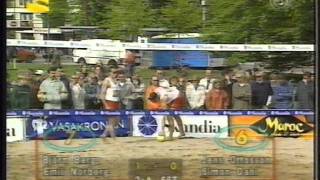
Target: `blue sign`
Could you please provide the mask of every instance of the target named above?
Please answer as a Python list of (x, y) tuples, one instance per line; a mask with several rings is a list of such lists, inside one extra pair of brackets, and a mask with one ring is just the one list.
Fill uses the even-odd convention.
[[(69, 137), (69, 132), (73, 131), (77, 131), (77, 138), (92, 138), (99, 137), (103, 132), (107, 126), (107, 122), (108, 116), (97, 115), (93, 116), (85, 115), (87, 116), (75, 115), (64, 116), (62, 115), (53, 115), (51, 116), (29, 116), (26, 127), (26, 132), (27, 138), (33, 139), (38, 138), (42, 138), (45, 134), (55, 136), (53, 137), (47, 137), (45, 138), (58, 139), (65, 139)], [(130, 132), (130, 127), (131, 125), (128, 116), (120, 116), (120, 121), (118, 125), (118, 129), (116, 131), (116, 135), (121, 137), (122, 136), (128, 136)], [(47, 133), (47, 131), (53, 132), (55, 133)]]
[(137, 124), (139, 131), (144, 135), (148, 135), (146, 136), (153, 135), (157, 130), (158, 125), (156, 119), (156, 118), (152, 117), (154, 116), (148, 115), (144, 115), (146, 116), (143, 116), (139, 119), (138, 124), (138, 126)]

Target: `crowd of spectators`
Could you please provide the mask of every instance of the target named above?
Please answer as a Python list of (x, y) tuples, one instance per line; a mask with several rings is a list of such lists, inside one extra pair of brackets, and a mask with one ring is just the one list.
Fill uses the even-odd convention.
[(118, 110), (116, 109), (159, 110), (169, 109), (182, 110), (186, 109), (191, 110), (248, 109), (314, 109), (314, 76), (308, 72), (304, 72), (302, 79), (297, 83), (290, 82), (284, 74), (274, 74), (268, 75), (261, 71), (257, 71), (253, 74), (243, 71), (231, 71), (224, 73), (217, 71), (207, 70), (203, 71), (203, 77), (195, 76), (188, 77), (184, 76), (179, 76), (167, 77), (164, 70), (156, 70), (155, 74), (146, 81), (137, 75), (131, 70), (128, 74), (127, 69), (111, 68), (106, 68), (102, 63), (91, 67), (81, 66), (78, 72), (69, 77), (64, 73), (63, 67), (50, 67), (47, 71), (39, 70), (18, 75), (18, 82), (8, 82), (7, 88), (7, 103), (8, 109), (101, 109)]

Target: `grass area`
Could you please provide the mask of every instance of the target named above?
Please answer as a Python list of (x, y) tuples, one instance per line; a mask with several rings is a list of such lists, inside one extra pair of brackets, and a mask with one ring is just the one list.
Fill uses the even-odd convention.
[[(39, 69), (43, 70), (47, 70), (48, 69), (50, 65), (48, 64), (42, 64), (22, 63), (17, 63), (16, 65), (16, 69), (13, 69), (13, 65), (9, 62), (7, 65), (7, 77), (9, 81), (13, 81), (17, 80), (17, 78), (18, 74), (30, 71), (34, 71)], [(141, 77), (147, 85), (152, 75), (155, 75), (156, 70), (147, 68), (139, 67), (136, 68), (136, 73)], [(76, 71), (79, 71), (80, 66), (75, 64), (76, 65), (64, 65), (63, 67), (64, 71), (68, 77), (75, 74)], [(173, 76), (176, 76), (181, 77), (181, 73), (175, 69), (172, 69), (168, 70), (163, 70), (164, 74), (165, 77), (169, 78)], [(204, 70), (188, 70), (187, 77), (184, 78), (189, 78), (195, 76), (200, 77), (204, 76)]]

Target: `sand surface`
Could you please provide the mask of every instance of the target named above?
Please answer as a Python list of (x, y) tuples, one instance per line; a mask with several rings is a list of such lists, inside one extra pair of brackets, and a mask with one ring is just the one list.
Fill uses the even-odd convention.
[[(44, 144), (43, 140), (7, 143), (7, 179), (12, 180), (69, 180), (73, 179), (82, 180), (100, 180), (109, 179), (116, 180), (137, 179), (139, 178), (134, 176), (142, 172), (141, 168), (136, 173), (136, 166), (129, 167), (129, 163), (130, 159), (138, 159), (143, 158), (160, 160), (164, 158), (167, 159), (177, 160), (181, 159), (182, 164), (177, 164), (175, 171), (168, 170), (167, 164), (163, 166), (154, 168), (158, 170), (150, 169), (145, 169), (145, 180), (148, 173), (153, 174), (152, 179), (161, 179), (160, 177), (167, 174), (173, 176), (180, 173), (180, 179), (192, 180), (231, 179), (266, 179), (289, 180), (309, 180), (313, 179), (313, 141), (299, 138), (274, 138), (274, 143), (270, 142), (266, 148), (248, 153), (227, 151), (215, 143), (212, 138), (206, 138), (182, 139), (165, 142), (157, 142), (154, 138), (131, 137), (121, 137), (114, 141), (110, 139), (106, 144), (101, 139), (97, 139), (97, 144), (90, 149), (84, 152), (62, 153), (50, 149)], [(232, 156), (257, 157), (269, 157), (273, 159), (273, 164), (253, 165), (231, 165), (227, 163), (210, 165), (201, 163), (206, 157), (221, 157), (226, 159)], [(103, 176), (69, 176), (45, 176), (45, 170), (59, 168), (70, 170), (75, 167), (80, 168), (107, 169), (107, 175)], [(222, 176), (200, 177), (202, 167), (226, 169), (256, 169), (257, 176)], [(44, 157), (48, 155), (65, 158), (65, 164), (55, 164), (45, 165)], [(76, 139), (68, 146), (75, 146), (92, 142), (92, 139)], [(78, 165), (73, 159), (76, 157), (87, 157), (86, 164)], [(51, 144), (64, 146), (64, 140), (51, 140)], [(88, 157), (95, 157), (90, 163)], [(164, 164), (171, 160), (165, 160)], [(145, 162), (139, 161), (140, 164)]]

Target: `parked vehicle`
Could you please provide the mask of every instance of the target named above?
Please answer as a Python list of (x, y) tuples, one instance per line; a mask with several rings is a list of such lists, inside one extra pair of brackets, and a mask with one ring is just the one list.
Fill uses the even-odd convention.
[(17, 53), (16, 58), (17, 58), (17, 62), (22, 63), (31, 63), (33, 59), (34, 60), (36, 59), (36, 55), (33, 51), (28, 49), (24, 49), (20, 48), (21, 49), (17, 49)]
[[(85, 49), (74, 49), (73, 52), (73, 62), (77, 63), (88, 64), (96, 64), (99, 62), (105, 64), (112, 65), (123, 64), (123, 61), (126, 56), (128, 50), (120, 45), (120, 41), (108, 40), (99, 40), (93, 39), (91, 40), (84, 40), (81, 42), (92, 43), (100, 43), (102, 47), (97, 47)], [(136, 61), (139, 62), (140, 56), (138, 52), (136, 57), (137, 57)]]

